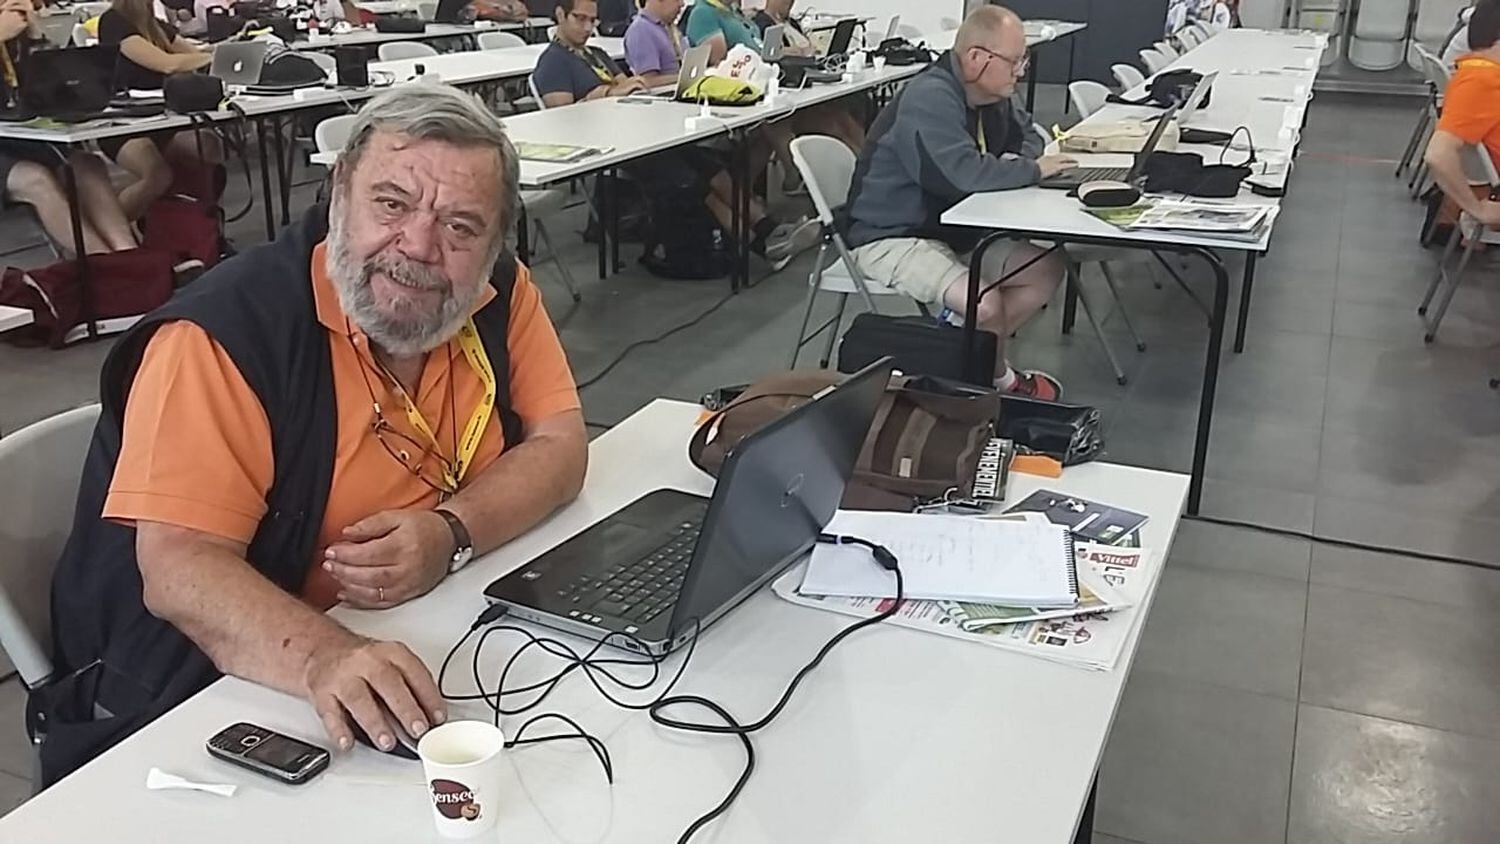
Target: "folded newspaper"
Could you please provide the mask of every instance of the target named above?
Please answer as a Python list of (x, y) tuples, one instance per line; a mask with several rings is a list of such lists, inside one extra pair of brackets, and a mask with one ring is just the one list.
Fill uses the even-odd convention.
[(1149, 198), (1125, 208), (1088, 208), (1089, 212), (1112, 225), (1129, 230), (1157, 230), (1201, 233), (1237, 239), (1256, 239), (1280, 210), (1274, 205), (1212, 202), (1186, 199)]
[[(1144, 596), (1153, 554), (1146, 549), (1083, 543), (1077, 546), (1080, 583), (1086, 593), (1085, 604), (1065, 611), (1053, 610), (1040, 611), (962, 602), (934, 601), (907, 601), (888, 623), (1023, 653), (1093, 670), (1111, 670), (1117, 663), (1134, 622), (1135, 607)], [(800, 587), (807, 564), (802, 562), (777, 579), (772, 586), (777, 595), (793, 603), (862, 618), (874, 616), (890, 605), (889, 599), (829, 597), (801, 594)]]

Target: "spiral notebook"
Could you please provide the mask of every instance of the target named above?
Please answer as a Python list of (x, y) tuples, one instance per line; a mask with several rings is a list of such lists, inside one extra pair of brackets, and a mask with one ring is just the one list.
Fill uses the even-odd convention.
[[(851, 511), (838, 511), (823, 532), (860, 537), (887, 547), (898, 558), (908, 599), (971, 601), (1025, 607), (1066, 607), (1078, 603), (1079, 591), (1073, 538), (1067, 527), (1034, 521), (1015, 522), (950, 515)], [(801, 589), (802, 594), (848, 597), (895, 597), (895, 575), (872, 563), (869, 551), (859, 545), (817, 545), (813, 550)]]

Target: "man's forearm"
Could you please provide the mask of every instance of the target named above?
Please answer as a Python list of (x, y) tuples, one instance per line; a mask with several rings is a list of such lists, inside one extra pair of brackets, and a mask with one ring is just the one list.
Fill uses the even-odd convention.
[(587, 464), (587, 440), (581, 414), (577, 414), (577, 430), (531, 437), (514, 448), (508, 449), (459, 493), (441, 506), (459, 517), (471, 535), (476, 555), (491, 551), (526, 531), (562, 505), (576, 497), (581, 488)]
[(1479, 215), (1482, 209), (1481, 203), (1472, 190), (1468, 179), (1457, 156), (1437, 153), (1427, 155), (1427, 162), (1434, 179), (1446, 195), (1465, 212), (1471, 215)]
[(144, 584), (144, 600), (151, 613), (174, 625), (204, 651), (221, 671), (301, 696), (306, 692), (306, 665), (310, 654), (320, 646), (333, 641), (354, 639), (354, 635), (331, 619), (280, 588), (252, 568), (239, 552), (196, 531), (159, 524), (142, 523), (138, 527), (137, 551)]

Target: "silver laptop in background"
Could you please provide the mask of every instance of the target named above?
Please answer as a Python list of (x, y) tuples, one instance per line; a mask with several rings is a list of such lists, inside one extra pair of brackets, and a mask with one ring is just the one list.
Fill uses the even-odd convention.
[(785, 25), (778, 24), (766, 28), (763, 38), (762, 59), (768, 63), (777, 63), (783, 58), (785, 44), (784, 39)]
[(707, 74), (710, 60), (710, 48), (707, 44), (691, 48), (684, 52), (681, 61), (677, 83), (673, 95), (675, 99), (684, 99), (694, 83)]
[(1212, 86), (1218, 75), (1217, 70), (1204, 74), (1181, 108), (1177, 118), (1179, 127), (1188, 127), (1192, 119), (1203, 106), (1204, 100), (1208, 98)]
[(268, 48), (268, 44), (258, 41), (248, 42), (222, 42), (214, 47), (210, 75), (219, 78), (227, 87), (234, 86), (245, 87), (259, 83)]

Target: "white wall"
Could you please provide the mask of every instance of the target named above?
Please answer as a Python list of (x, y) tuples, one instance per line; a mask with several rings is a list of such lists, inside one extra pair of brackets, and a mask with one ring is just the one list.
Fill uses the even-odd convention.
[[(800, 14), (810, 11), (839, 12), (873, 17), (876, 26), (882, 34), (886, 23), (892, 15), (900, 15), (903, 25), (912, 25), (924, 33), (934, 33), (942, 31), (941, 20), (945, 18), (963, 19), (964, 0), (797, 0), (793, 12)], [(763, 6), (763, 0), (746, 0), (745, 6)]]

